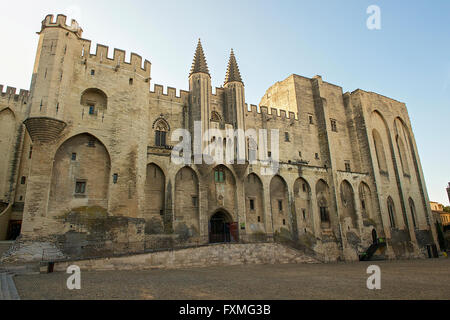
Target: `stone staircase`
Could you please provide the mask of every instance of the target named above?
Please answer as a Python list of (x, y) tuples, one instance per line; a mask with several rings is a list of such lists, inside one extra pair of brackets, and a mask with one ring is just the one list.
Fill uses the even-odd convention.
[(3, 272), (4, 273), (0, 273), (0, 300), (20, 300), (16, 287), (14, 283), (13, 276), (12, 274)]
[(54, 272), (65, 272), (69, 266), (75, 264), (82, 270), (96, 271), (117, 270), (140, 270), (163, 269), (200, 268), (206, 267), (257, 264), (318, 264), (323, 262), (301, 251), (276, 243), (260, 243), (244, 244), (240, 243), (234, 244), (214, 244), (206, 246), (154, 252), (127, 256), (89, 259), (73, 261), (54, 261)]

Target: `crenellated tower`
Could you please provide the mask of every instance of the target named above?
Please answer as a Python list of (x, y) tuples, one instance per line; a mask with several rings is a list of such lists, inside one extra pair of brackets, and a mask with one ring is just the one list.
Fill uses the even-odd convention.
[[(194, 123), (201, 120), (201, 132), (202, 136), (209, 130), (210, 126), (209, 120), (211, 112), (210, 107), (210, 99), (212, 91), (211, 82), (211, 78), (200, 39), (199, 39), (190, 73), (189, 80), (190, 102), (190, 108), (191, 106), (190, 115), (189, 128), (192, 134), (194, 133)], [(206, 146), (208, 141), (202, 141), (202, 151)]]
[(81, 39), (83, 31), (75, 20), (72, 20), (70, 25), (66, 25), (66, 16), (58, 14), (55, 22), (52, 15), (47, 15), (43, 21), (39, 33), (39, 40), (31, 84), (31, 99), (30, 116), (25, 122), (31, 137), (34, 142), (49, 142), (57, 139), (66, 125), (62, 117), (62, 110), (63, 106), (64, 92), (62, 88), (69, 86), (70, 77), (65, 77), (64, 75), (72, 72), (73, 65), (66, 61), (77, 49), (77, 41), (71, 41), (75, 39)]

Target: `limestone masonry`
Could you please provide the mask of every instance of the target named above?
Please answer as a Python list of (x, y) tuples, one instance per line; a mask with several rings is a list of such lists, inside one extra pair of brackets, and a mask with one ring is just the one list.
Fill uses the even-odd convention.
[[(319, 76), (308, 78), (294, 74), (275, 84), (264, 94), (259, 107), (245, 104), (244, 86), (235, 55), (232, 50), (224, 85), (213, 92), (205, 54), (199, 40), (189, 78), (189, 92), (155, 85), (151, 92), (151, 63), (132, 52), (130, 61), (126, 61), (124, 51), (97, 45), (95, 54), (91, 54), (91, 41), (82, 38), (82, 30), (75, 20), (66, 25), (66, 17), (48, 15), (42, 23), (30, 91), (0, 87), (0, 240), (19, 237), (7, 257), (21, 260), (21, 251), (36, 261), (47, 255), (87, 256), (86, 247), (105, 257), (111, 252), (142, 252), (167, 246), (231, 242), (244, 243), (273, 239), (314, 252), (324, 261), (355, 260), (375, 241), (386, 239), (385, 256), (392, 259), (425, 257), (430, 245), (437, 243), (435, 227), (431, 225), (431, 211), (418, 151), (405, 104), (378, 94), (361, 90), (343, 93), (341, 87), (326, 82)], [(280, 167), (276, 175), (261, 175), (260, 164), (209, 165), (205, 164), (175, 165), (170, 158), (173, 147), (179, 142), (170, 140), (174, 130), (184, 128), (193, 133), (195, 121), (202, 121), (202, 133), (210, 129), (269, 129), (279, 129)], [(247, 155), (260, 152), (248, 138), (245, 147)], [(273, 151), (269, 142), (267, 156)]]

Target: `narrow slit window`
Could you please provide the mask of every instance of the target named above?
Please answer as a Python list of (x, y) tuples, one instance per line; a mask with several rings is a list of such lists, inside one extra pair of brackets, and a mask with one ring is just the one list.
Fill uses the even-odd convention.
[(250, 210), (254, 211), (255, 209), (255, 204), (254, 199), (250, 199)]

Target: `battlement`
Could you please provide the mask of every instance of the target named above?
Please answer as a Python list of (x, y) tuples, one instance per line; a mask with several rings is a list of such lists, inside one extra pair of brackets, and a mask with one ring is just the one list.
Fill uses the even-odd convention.
[(10, 87), (8, 86), (7, 85), (5, 93), (3, 90), (4, 86), (2, 85), (0, 85), (0, 94), (1, 98), (5, 98), (9, 99), (13, 98), (16, 101), (22, 100), (27, 100), (30, 94), (28, 90), (20, 89), (20, 90), (18, 94), (16, 94), (17, 89), (14, 87)]
[(59, 14), (57, 15), (56, 20), (54, 20), (54, 16), (52, 14), (48, 14), (42, 22), (41, 32), (46, 28), (57, 27), (61, 27), (69, 31), (74, 33), (79, 37), (81, 38), (82, 36), (83, 31), (76, 20), (72, 19), (70, 25), (66, 24), (67, 17), (65, 15)]
[(406, 105), (405, 103), (395, 99), (385, 96), (375, 92), (363, 90), (358, 88), (359, 89), (357, 89), (350, 93), (351, 95), (362, 94), (366, 94), (376, 96), (385, 99), (390, 102), (394, 103), (398, 103), (404, 105), (406, 109)]
[(269, 115), (271, 115), (280, 119), (289, 119), (298, 121), (298, 113), (290, 112), (285, 111), (287, 110), (283, 110), (275, 108), (269, 108), (266, 106), (260, 106), (258, 112), (258, 106), (256, 105), (250, 104), (250, 111), (248, 108), (248, 104), (246, 104), (246, 107), (247, 113), (253, 114), (255, 116), (264, 114)]
[(109, 47), (101, 44), (97, 44), (95, 54), (90, 53), (91, 49), (91, 40), (82, 39), (83, 41), (83, 45), (81, 55), (82, 58), (86, 59), (86, 63), (88, 61), (87, 59), (93, 60), (99, 63), (108, 65), (112, 67), (115, 71), (118, 71), (123, 68), (123, 69), (138, 73), (147, 80), (150, 81), (151, 63), (147, 60), (143, 61), (142, 57), (135, 53), (131, 53), (129, 62), (125, 61), (126, 51), (119, 49), (114, 48), (113, 53), (113, 57), (111, 58), (108, 57), (109, 51)]
[(176, 93), (177, 89), (171, 87), (167, 87), (166, 93), (164, 93), (164, 86), (158, 84), (154, 84), (154, 91), (150, 91), (150, 95), (154, 98), (162, 99), (163, 100), (177, 102), (183, 104), (188, 102), (189, 98), (189, 92), (184, 90), (180, 90), (178, 96)]
[(222, 87), (215, 87), (215, 94), (213, 91), (212, 96), (214, 96), (219, 97), (223, 95), (225, 93), (225, 89)]

